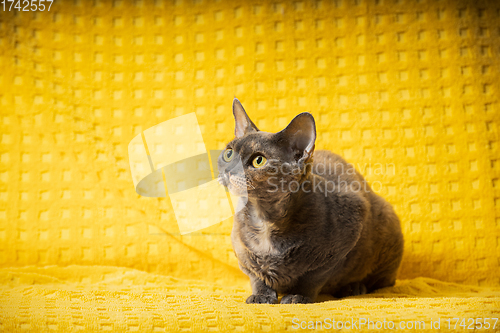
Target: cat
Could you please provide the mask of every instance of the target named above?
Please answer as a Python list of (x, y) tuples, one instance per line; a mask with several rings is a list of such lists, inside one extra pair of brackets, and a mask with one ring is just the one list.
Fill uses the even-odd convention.
[(284, 130), (276, 133), (261, 132), (250, 119), (240, 102), (235, 98), (233, 102), (233, 113), (235, 121), (235, 136), (218, 158), (219, 182), (233, 194), (245, 197), (235, 215), (231, 238), (234, 252), (238, 260), (240, 269), (250, 278), (252, 293), (245, 303), (278, 303), (278, 293), (283, 295), (280, 304), (310, 303), (315, 301), (319, 293), (327, 293), (339, 298), (368, 293), (377, 289), (394, 285), (398, 269), (402, 260), (404, 242), (399, 220), (391, 205), (373, 191), (361, 175), (341, 157), (329, 151), (315, 151), (316, 129), (313, 116), (306, 112), (297, 115)]

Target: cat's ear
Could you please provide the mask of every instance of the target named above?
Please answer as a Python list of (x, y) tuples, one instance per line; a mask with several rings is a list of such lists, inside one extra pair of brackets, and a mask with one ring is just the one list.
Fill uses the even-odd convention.
[(315, 147), (316, 131), (315, 122), (313, 116), (307, 112), (303, 112), (295, 117), (286, 128), (279, 133), (285, 140), (297, 159), (307, 160), (311, 157)]
[(237, 98), (234, 98), (233, 103), (233, 113), (235, 120), (235, 137), (239, 138), (246, 134), (246, 133), (259, 131), (253, 122), (249, 118), (240, 102)]

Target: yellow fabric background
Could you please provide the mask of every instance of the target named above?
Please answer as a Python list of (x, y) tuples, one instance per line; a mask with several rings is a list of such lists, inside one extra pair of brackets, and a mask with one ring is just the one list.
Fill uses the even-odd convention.
[[(290, 327), (292, 317), (321, 319), (334, 314), (346, 318), (364, 315), (399, 320), (434, 317), (499, 317), (500, 251), (500, 165), (499, 142), (500, 4), (496, 1), (432, 0), (240, 1), (54, 1), (50, 13), (0, 12), (0, 207), (1, 329), (12, 331), (21, 328), (66, 330), (73, 324), (88, 330), (204, 329), (283, 330)], [(220, 149), (233, 137), (232, 97), (238, 97), (257, 126), (266, 131), (280, 131), (298, 112), (309, 111), (315, 116), (318, 133), (316, 149), (329, 149), (346, 157), (374, 184), (382, 183), (378, 192), (396, 207), (407, 242), (398, 286), (375, 296), (301, 306), (247, 306), (243, 302), (249, 291), (248, 280), (239, 270), (230, 243), (231, 219), (188, 236), (180, 236), (169, 198), (141, 198), (135, 193), (128, 165), (127, 144), (138, 133), (165, 120), (195, 111), (207, 149)], [(105, 318), (111, 308), (123, 314)]]

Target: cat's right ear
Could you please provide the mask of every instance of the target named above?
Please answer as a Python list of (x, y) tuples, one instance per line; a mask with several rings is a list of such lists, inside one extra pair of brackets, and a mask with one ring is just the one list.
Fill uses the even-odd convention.
[(292, 151), (296, 158), (299, 160), (307, 161), (312, 155), (315, 147), (316, 134), (316, 130), (314, 118), (309, 112), (303, 112), (295, 117), (286, 128), (277, 134), (281, 136), (289, 147), (290, 151)]
[(239, 138), (245, 135), (246, 133), (259, 131), (253, 122), (249, 118), (240, 102), (237, 98), (234, 98), (233, 103), (233, 113), (235, 120), (235, 138)]

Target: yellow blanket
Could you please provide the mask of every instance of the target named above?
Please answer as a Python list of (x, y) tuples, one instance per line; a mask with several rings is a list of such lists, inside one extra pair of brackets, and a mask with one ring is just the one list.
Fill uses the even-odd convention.
[[(471, 327), (478, 326), (477, 318), (498, 318), (500, 314), (500, 288), (483, 288), (443, 282), (428, 278), (419, 278), (399, 281), (395, 287), (382, 289), (373, 294), (339, 300), (323, 295), (317, 303), (309, 305), (248, 305), (244, 302), (250, 291), (246, 285), (231, 287), (195, 280), (184, 280), (125, 268), (90, 266), (72, 266), (61, 268), (52, 266), (2, 269), (0, 273), (1, 288), (0, 305), (2, 316), (2, 329), (6, 331), (16, 331), (20, 328), (36, 332), (47, 330), (65, 332), (76, 330), (92, 331), (96, 330), (165, 332), (182, 331), (264, 331), (275, 332), (311, 329), (332, 329), (349, 328), (360, 330), (413, 328), (417, 331), (432, 331), (438, 328), (444, 331), (454, 331), (462, 329), (461, 324), (471, 325), (470, 317), (475, 320)], [(489, 322), (491, 332), (495, 323), (498, 331), (499, 326), (495, 319), (480, 320), (482, 326)]]
[[(499, 146), (500, 96), (500, 43), (499, 30), (500, 8), (496, 1), (415, 0), (255, 1), (161, 0), (55, 1), (48, 12), (0, 11), (0, 331), (68, 331), (74, 329), (124, 331), (214, 330), (271, 331), (298, 330), (312, 320), (328, 325), (330, 319), (360, 326), (359, 320), (409, 322), (424, 321), (428, 330), (432, 320), (440, 320), (441, 329), (463, 329), (450, 318), (479, 319), (485, 329), (485, 318), (500, 317), (500, 150)], [(405, 238), (405, 253), (397, 286), (366, 296), (337, 301), (322, 295), (323, 302), (310, 305), (272, 306), (245, 305), (244, 301), (250, 292), (247, 279), (239, 270), (229, 241), (232, 219), (181, 237), (169, 198), (144, 198), (135, 193), (128, 161), (128, 142), (143, 130), (169, 119), (195, 111), (207, 150), (221, 149), (233, 136), (232, 97), (238, 97), (259, 129), (278, 132), (299, 112), (308, 111), (315, 116), (318, 133), (316, 149), (329, 149), (346, 157), (395, 208), (402, 221)]]

